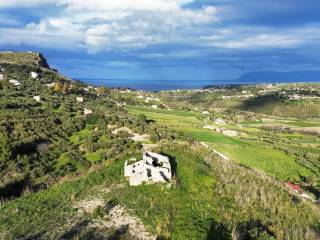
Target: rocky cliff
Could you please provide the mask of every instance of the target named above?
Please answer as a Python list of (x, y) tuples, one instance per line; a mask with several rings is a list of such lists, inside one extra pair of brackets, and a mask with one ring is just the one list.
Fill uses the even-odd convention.
[(46, 60), (43, 56), (42, 54), (34, 52), (18, 52), (6, 51), (2, 51), (4, 52), (0, 52), (0, 63), (19, 64), (33, 65), (46, 68), (50, 68)]

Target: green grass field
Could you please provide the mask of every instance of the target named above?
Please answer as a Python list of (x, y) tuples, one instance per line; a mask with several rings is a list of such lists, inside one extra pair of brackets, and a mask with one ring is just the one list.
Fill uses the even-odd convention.
[[(151, 232), (158, 232), (159, 235), (170, 234), (173, 239), (205, 239), (210, 229), (211, 225), (215, 223), (212, 219), (218, 219), (215, 209), (216, 203), (214, 200), (214, 187), (215, 181), (213, 177), (213, 172), (209, 169), (205, 172), (201, 170), (204, 166), (201, 157), (196, 157), (186, 156), (181, 153), (175, 153), (176, 161), (181, 162), (178, 172), (181, 183), (181, 188), (176, 187), (168, 188), (164, 185), (144, 185), (137, 187), (129, 187), (128, 182), (123, 176), (123, 171), (124, 159), (118, 161), (103, 171), (94, 173), (87, 177), (72, 182), (68, 182), (34, 194), (14, 200), (0, 207), (0, 232), (6, 232), (8, 239), (16, 239), (23, 236), (36, 236), (44, 230), (49, 231), (56, 232), (56, 229), (65, 227), (66, 222), (74, 217), (76, 213), (74, 204), (87, 196), (104, 198), (106, 202), (110, 199), (116, 199), (122, 204), (134, 210), (136, 215), (140, 217), (150, 228)], [(122, 186), (115, 191), (104, 191), (108, 189), (112, 190), (117, 184)], [(83, 216), (91, 219), (93, 216)], [(99, 186), (99, 190), (95, 187)]]
[(70, 137), (70, 141), (75, 144), (79, 144), (81, 143), (92, 135), (92, 131), (90, 129), (86, 128), (82, 130), (78, 132), (77, 132)]
[(215, 145), (209, 144), (236, 162), (250, 167), (256, 169), (264, 170), (266, 172), (277, 177), (282, 180), (285, 180), (289, 178), (298, 178), (299, 174), (305, 176), (310, 174), (308, 170), (297, 163), (292, 158), (281, 151), (268, 146), (255, 145), (251, 144), (234, 145), (226, 144)]
[(175, 129), (190, 135), (195, 139), (209, 144), (229, 157), (236, 162), (252, 168), (262, 170), (282, 180), (299, 178), (299, 175), (307, 176), (311, 174), (306, 168), (298, 164), (292, 156), (289, 156), (280, 150), (272, 148), (261, 141), (258, 143), (247, 141), (238, 137), (228, 137), (208, 129), (203, 129), (204, 122), (199, 118), (197, 113), (187, 112), (184, 114), (175, 111), (147, 109), (143, 107), (136, 107), (128, 106), (128, 110), (130, 113), (137, 114), (143, 113), (149, 118), (167, 125)]
[[(104, 208), (100, 209), (98, 214), (79, 214), (76, 209), (77, 203), (96, 198), (102, 199), (106, 203), (112, 201), (127, 207), (133, 214), (141, 219), (149, 231), (158, 235), (160, 239), (231, 239), (231, 231), (235, 225), (240, 224), (244, 221), (260, 219), (263, 224), (267, 224), (277, 237), (282, 240), (286, 235), (295, 240), (303, 238), (304, 234), (316, 221), (317, 213), (308, 205), (303, 202), (295, 203), (291, 201), (291, 196), (272, 180), (265, 179), (244, 168), (212, 158), (208, 161), (206, 150), (192, 145), (179, 146), (171, 144), (160, 149), (165, 154), (169, 154), (177, 166), (174, 179), (170, 188), (167, 184), (143, 185), (136, 187), (130, 187), (127, 180), (123, 176), (123, 168), (124, 162), (129, 156), (123, 157), (103, 170), (92, 173), (88, 176), (75, 180), (62, 183), (43, 191), (13, 200), (0, 206), (0, 234), (4, 233), (4, 239), (27, 239), (43, 238), (61, 239), (61, 235), (72, 230), (74, 225), (86, 221), (108, 221), (108, 214)], [(82, 228), (74, 230), (74, 239), (82, 239), (77, 237)], [(101, 229), (91, 229), (92, 233)], [(292, 216), (296, 221), (292, 225)], [(298, 227), (298, 232), (292, 231)], [(288, 212), (292, 213), (289, 217)]]

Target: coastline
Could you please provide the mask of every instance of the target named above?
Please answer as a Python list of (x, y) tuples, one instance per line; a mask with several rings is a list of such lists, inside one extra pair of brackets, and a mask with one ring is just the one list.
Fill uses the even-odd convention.
[(90, 84), (97, 86), (101, 86), (113, 88), (119, 88), (140, 90), (147, 91), (158, 91), (181, 90), (191, 90), (204, 89), (212, 87), (239, 85), (247, 85), (270, 84), (295, 84), (320, 83), (320, 81), (276, 81), (253, 81), (225, 80), (201, 80), (197, 81), (193, 80), (139, 80), (117, 79), (100, 79), (80, 78), (76, 79), (85, 83)]

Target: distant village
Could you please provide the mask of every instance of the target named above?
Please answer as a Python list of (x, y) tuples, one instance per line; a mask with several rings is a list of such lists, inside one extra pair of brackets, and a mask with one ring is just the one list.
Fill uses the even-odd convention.
[[(181, 92), (192, 93), (219, 93), (221, 98), (225, 100), (234, 99), (248, 99), (258, 95), (262, 95), (281, 91), (280, 92), (281, 95), (289, 100), (297, 101), (298, 100), (320, 100), (320, 93), (315, 89), (311, 88), (307, 85), (294, 84), (289, 87), (283, 85), (267, 84), (262, 84), (253, 86), (241, 86), (242, 90), (238, 90), (234, 91), (230, 90), (230, 86), (223, 86), (194, 90), (172, 90), (168, 92), (183, 93)], [(172, 170), (169, 158), (160, 154), (148, 151), (145, 151), (141, 160), (131, 159), (125, 162), (124, 171), (124, 176), (127, 177), (131, 186), (137, 186), (142, 184), (163, 183), (169, 183), (172, 178)], [(175, 110), (170, 104), (155, 96), (151, 93), (129, 89), (118, 91), (124, 95), (134, 93), (136, 100), (145, 104), (152, 109), (164, 109), (170, 111)], [(201, 112), (205, 121), (202, 128), (215, 131), (229, 137), (235, 137), (239, 136), (238, 131), (226, 127), (228, 124), (227, 120), (219, 117), (214, 117), (211, 125), (208, 120), (212, 113), (209, 111), (205, 110)], [(309, 201), (316, 202), (312, 196), (308, 194), (299, 186), (291, 182), (286, 182), (285, 185), (289, 192)], [(85, 107), (85, 95), (80, 94), (74, 97), (76, 102), (83, 105), (83, 115), (89, 115), (93, 114), (93, 109)], [(100, 97), (102, 93), (97, 86), (85, 85), (82, 89), (83, 93), (90, 93)], [(18, 80), (9, 78), (8, 83), (20, 90), (22, 83)], [(60, 82), (52, 82), (45, 84), (47, 88), (52, 89), (59, 87)], [(37, 102), (43, 101), (43, 96), (36, 91), (32, 98)], [(30, 79), (39, 80), (40, 78), (39, 73), (30, 71)], [(127, 104), (125, 101), (121, 102), (111, 99), (119, 108)], [(0, 81), (5, 80), (4, 69), (0, 69)], [(229, 158), (214, 149), (211, 149), (226, 160)], [(72, 88), (71, 84), (68, 88)]]

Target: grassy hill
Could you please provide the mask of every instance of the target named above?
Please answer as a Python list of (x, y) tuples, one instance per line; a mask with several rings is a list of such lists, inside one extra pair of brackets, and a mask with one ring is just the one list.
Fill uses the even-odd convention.
[[(217, 100), (220, 107), (225, 104), (217, 92), (206, 92), (203, 96), (199, 93), (152, 93), (123, 91), (114, 89), (100, 88), (69, 79), (48, 68), (41, 55), (32, 53), (6, 53), (0, 55), (0, 68), (4, 77), (0, 82), (0, 239), (182, 239), (233, 239), (237, 240), (310, 239), (319, 239), (320, 229), (319, 206), (303, 199), (298, 195), (288, 191), (283, 182), (287, 180), (298, 182), (307, 192), (319, 193), (319, 140), (316, 135), (303, 133), (301, 128), (316, 128), (319, 124), (318, 119), (267, 118), (252, 111), (236, 110), (244, 99), (231, 100), (233, 108), (229, 109), (211, 108), (210, 104)], [(123, 168), (126, 160), (133, 157), (139, 159), (146, 147), (151, 145), (158, 152), (169, 156), (174, 177), (171, 182), (152, 185), (148, 184), (132, 187), (124, 176)], [(204, 128), (205, 125), (236, 131), (238, 136), (228, 136), (212, 129)], [(202, 141), (228, 156), (230, 160), (224, 160), (198, 142)], [(222, 94), (238, 94), (238, 89), (231, 88)], [(215, 122), (219, 117), (226, 122), (221, 126)], [(39, 77), (33, 78), (30, 72), (36, 72)], [(84, 114), (85, 109), (93, 110), (91, 114)], [(34, 99), (34, 95), (40, 95), (40, 102)], [(12, 84), (12, 78), (21, 84)], [(152, 108), (154, 104), (160, 105), (158, 109)], [(76, 97), (82, 97), (84, 101), (79, 101)], [(283, 123), (287, 127), (278, 127)]]
[[(128, 133), (120, 135), (114, 134), (108, 126), (121, 127), (125, 125), (134, 132), (157, 135), (160, 139), (175, 138), (176, 133), (170, 132), (163, 126), (147, 122), (130, 115), (105, 93), (111, 90), (100, 88), (94, 88), (83, 83), (67, 79), (54, 71), (32, 64), (28, 64), (23, 60), (23, 64), (14, 64), (4, 63), (0, 64), (4, 77), (0, 82), (0, 131), (1, 135), (0, 144), (0, 199), (5, 200), (50, 187), (65, 177), (75, 177), (80, 174), (85, 174), (92, 168), (104, 166), (109, 160), (117, 157), (122, 153), (133, 152), (141, 148), (141, 142), (135, 142), (130, 138)], [(17, 58), (21, 55), (6, 53), (6, 59)], [(92, 109), (92, 114), (84, 115), (84, 109)], [(38, 78), (31, 78), (31, 72), (38, 72)], [(38, 103), (33, 97), (38, 94), (41, 99)], [(11, 78), (19, 82), (17, 86), (11, 83)], [(75, 99), (81, 95), (84, 101), (80, 102)], [(81, 137), (81, 141), (75, 141)]]
[[(63, 239), (63, 236), (69, 236), (69, 239), (108, 239), (118, 230), (118, 237), (122, 239), (135, 239), (130, 230), (121, 225), (116, 230), (109, 222), (114, 220), (112, 209), (123, 206), (134, 216), (139, 217), (150, 234), (156, 235), (161, 239), (229, 239), (246, 235), (250, 239), (317, 239), (319, 212), (316, 206), (300, 200), (289, 194), (279, 182), (261, 172), (256, 172), (218, 158), (197, 144), (185, 145), (162, 145), (159, 151), (170, 156), (173, 163), (177, 166), (173, 183), (169, 185), (144, 185), (136, 187), (130, 187), (127, 181), (123, 176), (123, 166), (125, 157), (106, 168), (74, 181), (65, 182), (42, 192), (37, 193), (12, 201), (1, 206), (0, 211), (0, 230), (6, 234), (7, 239), (15, 239), (23, 237), (45, 239), (49, 236), (56, 239)], [(83, 205), (85, 210), (81, 211)]]
[(0, 63), (17, 64), (22, 65), (20, 64), (27, 65), (33, 65), (33, 66), (49, 68), (49, 66), (46, 60), (42, 55), (42, 54), (34, 52), (14, 52), (6, 51), (8, 52), (2, 51), (4, 52), (0, 52)]

